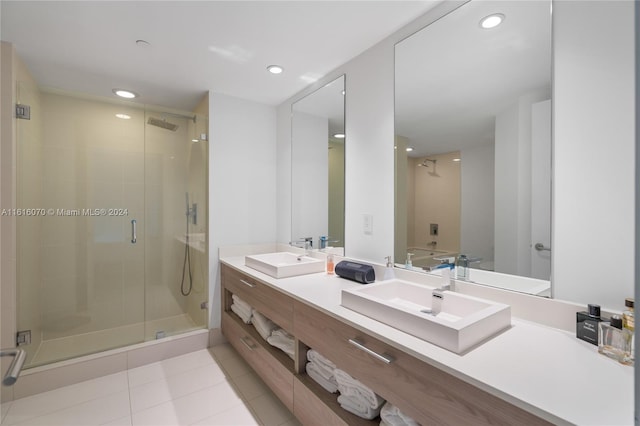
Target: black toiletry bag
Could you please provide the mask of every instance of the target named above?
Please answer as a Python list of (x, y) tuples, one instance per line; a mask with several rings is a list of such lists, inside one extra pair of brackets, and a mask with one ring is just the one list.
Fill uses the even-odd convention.
[(345, 260), (338, 263), (335, 267), (335, 273), (341, 277), (364, 284), (375, 282), (375, 269), (370, 265)]

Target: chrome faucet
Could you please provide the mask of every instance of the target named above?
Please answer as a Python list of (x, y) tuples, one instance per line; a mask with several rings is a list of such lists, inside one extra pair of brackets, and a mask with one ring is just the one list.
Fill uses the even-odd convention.
[(311, 249), (312, 249), (313, 239), (312, 237), (305, 237), (294, 241), (291, 241), (290, 244), (291, 245), (295, 247), (304, 248), (305, 251), (306, 252), (297, 259), (301, 261), (301, 257), (310, 255)]
[(442, 305), (445, 291), (453, 290), (453, 286), (452, 282), (451, 273), (452, 269), (450, 264), (445, 264), (448, 266), (442, 269), (442, 279), (443, 281), (440, 287), (433, 290), (432, 295), (432, 299), (431, 308), (429, 313), (434, 316), (436, 316), (440, 313), (442, 309)]
[(445, 289), (439, 288), (433, 290), (432, 295), (431, 311), (431, 315), (436, 316), (441, 312), (442, 308), (442, 304), (444, 297), (444, 293)]

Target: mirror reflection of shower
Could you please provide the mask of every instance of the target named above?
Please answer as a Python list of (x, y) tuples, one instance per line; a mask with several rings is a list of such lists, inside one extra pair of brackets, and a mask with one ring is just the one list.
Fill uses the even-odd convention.
[(422, 162), (417, 165), (419, 167), (429, 167), (429, 164), (427, 163), (431, 162), (433, 165), (434, 170), (437, 160), (433, 159), (425, 158)]
[(437, 177), (439, 177), (436, 167), (437, 161), (436, 159), (425, 158), (423, 161), (417, 164), (417, 167), (423, 167), (427, 170), (429, 175)]

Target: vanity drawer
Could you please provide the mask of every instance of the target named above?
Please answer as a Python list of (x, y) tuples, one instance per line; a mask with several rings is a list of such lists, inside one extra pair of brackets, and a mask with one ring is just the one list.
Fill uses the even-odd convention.
[(281, 292), (272, 288), (258, 280), (222, 264), (221, 273), (221, 278), (223, 287), (240, 297), (254, 308), (277, 324), (291, 334), (293, 328), (293, 299)]
[(522, 424), (533, 425), (549, 423), (482, 390), (415, 358), (336, 319), (304, 304), (296, 301), (294, 305), (294, 333), (298, 339), (330, 359), (340, 368), (359, 380), (422, 424), (456, 425), (469, 424)]
[(283, 361), (284, 353), (275, 356), (270, 352), (279, 350), (264, 346), (268, 344), (255, 331), (252, 326), (246, 326), (242, 324), (228, 313), (223, 311), (222, 318), (222, 332), (231, 344), (286, 406), (289, 410), (293, 412), (293, 362), (289, 359)]

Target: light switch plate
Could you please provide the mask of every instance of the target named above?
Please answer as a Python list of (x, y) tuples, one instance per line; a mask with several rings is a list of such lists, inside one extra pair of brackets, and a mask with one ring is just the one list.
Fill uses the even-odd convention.
[(372, 235), (373, 233), (373, 215), (369, 214), (364, 214), (363, 217), (363, 228), (364, 234), (368, 235)]

